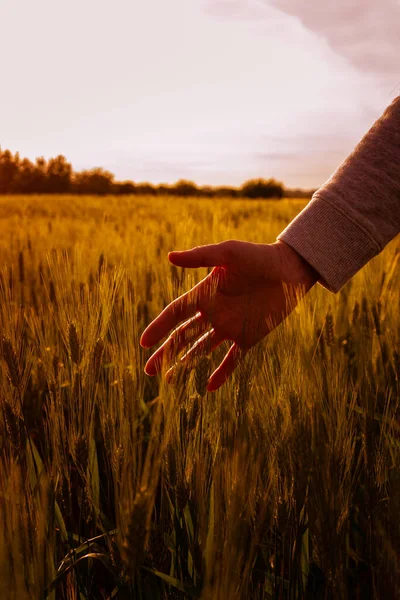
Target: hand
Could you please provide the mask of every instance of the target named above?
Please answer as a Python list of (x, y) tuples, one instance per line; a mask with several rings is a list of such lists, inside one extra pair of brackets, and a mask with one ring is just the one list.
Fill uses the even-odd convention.
[[(175, 361), (178, 354), (190, 344), (195, 342), (182, 358), (182, 362), (191, 361), (200, 355), (210, 353), (226, 339), (234, 342), (220, 365), (209, 378), (207, 391), (215, 391), (228, 379), (249, 350), (267, 335), (289, 315), (299, 301), (317, 281), (318, 275), (310, 265), (288, 245), (281, 241), (271, 244), (258, 244), (234, 240), (197, 247), (190, 250), (168, 253), (171, 264), (186, 268), (215, 267), (206, 277), (190, 290), (169, 304), (143, 332), (140, 342), (143, 347), (149, 348), (156, 344), (172, 330), (168, 338), (146, 363), (145, 372), (153, 377), (170, 360)], [(170, 380), (174, 370), (173, 366), (166, 374), (166, 379)]]

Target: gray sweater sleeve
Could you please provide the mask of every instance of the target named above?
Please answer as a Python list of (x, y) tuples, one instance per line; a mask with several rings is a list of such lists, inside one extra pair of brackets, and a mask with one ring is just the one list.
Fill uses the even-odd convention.
[(308, 205), (286, 228), (277, 238), (285, 242), (298, 252), (321, 276), (319, 282), (332, 292), (338, 292), (345, 283), (372, 258), (379, 253), (400, 231), (400, 95), (386, 109), (344, 162), (336, 170), (321, 188), (316, 191)]

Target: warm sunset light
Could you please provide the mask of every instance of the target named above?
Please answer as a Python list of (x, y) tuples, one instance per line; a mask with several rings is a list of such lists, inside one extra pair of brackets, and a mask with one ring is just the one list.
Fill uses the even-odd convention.
[(399, 5), (389, 2), (360, 2), (349, 9), (346, 2), (332, 4), (331, 13), (314, 0), (307, 3), (286, 0), (116, 0), (111, 4), (103, 0), (72, 0), (62, 6), (50, 0), (7, 2), (1, 7), (0, 30), (3, 50), (8, 56), (0, 65), (0, 144), (28, 157), (66, 155), (76, 169), (97, 165), (112, 170), (118, 179), (169, 183), (183, 177), (200, 183), (236, 185), (251, 177), (274, 176), (289, 186), (317, 187), (325, 181), (382, 111), (400, 86), (399, 39), (395, 25), (400, 17)]
[(400, 0), (0, 0), (0, 600), (400, 600)]

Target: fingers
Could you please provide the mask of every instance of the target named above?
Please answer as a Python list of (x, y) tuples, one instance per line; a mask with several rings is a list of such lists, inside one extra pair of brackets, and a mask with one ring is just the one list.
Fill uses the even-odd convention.
[(182, 295), (168, 305), (152, 323), (146, 328), (141, 337), (140, 342), (141, 346), (149, 348), (157, 343), (171, 331), (176, 328), (179, 323), (188, 319), (200, 311), (206, 313), (209, 309), (212, 299), (217, 291), (223, 269), (217, 267), (188, 292)]
[(153, 376), (161, 369), (163, 361), (169, 361), (175, 359), (176, 355), (184, 348), (195, 340), (207, 330), (210, 326), (208, 322), (199, 314), (187, 321), (177, 328), (157, 351), (150, 357), (145, 366), (145, 370), (146, 374)]
[[(231, 347), (220, 365), (210, 377), (207, 387), (207, 391), (211, 392), (215, 391), (225, 383), (243, 360), (248, 351), (239, 347), (235, 342)], [(197, 357), (211, 352), (222, 343), (222, 340), (216, 336), (213, 329), (200, 339), (186, 355), (181, 359), (180, 363), (186, 363), (190, 361), (194, 362)], [(164, 375), (169, 384), (173, 379), (177, 364)]]
[[(223, 339), (215, 334), (213, 329), (201, 337), (193, 346), (180, 360), (178, 364), (184, 365), (189, 363), (189, 367), (194, 366), (198, 357), (210, 354), (214, 350), (222, 343)], [(174, 376), (177, 365), (175, 365), (168, 370), (165, 376), (168, 383), (170, 383)]]
[(176, 266), (192, 268), (219, 266), (225, 266), (228, 258), (227, 252), (229, 242), (220, 242), (222, 243), (212, 244), (201, 246), (185, 251), (174, 251), (169, 253), (168, 256), (169, 260)]
[[(184, 294), (168, 305), (152, 323), (146, 328), (141, 337), (140, 341), (141, 347), (151, 347), (164, 337), (181, 322), (193, 316), (199, 309), (199, 303), (207, 298), (212, 296), (218, 285), (220, 274), (218, 268), (188, 292)], [(229, 258), (230, 241), (193, 248), (190, 250), (178, 252), (169, 252), (169, 259), (174, 265), (183, 267), (224, 266)]]
[(169, 304), (145, 330), (142, 335), (140, 341), (141, 346), (149, 348), (157, 343), (164, 337), (182, 321), (187, 320), (198, 312), (200, 298), (202, 294), (199, 284)]
[(186, 363), (195, 362), (195, 359), (200, 356), (209, 354), (215, 349), (222, 343), (223, 339), (215, 333), (214, 329), (213, 329), (201, 337), (185, 355), (181, 359), (180, 363)]
[(224, 384), (244, 358), (248, 351), (239, 347), (235, 342), (231, 347), (220, 365), (211, 376), (207, 387), (207, 391), (212, 392), (216, 390)]

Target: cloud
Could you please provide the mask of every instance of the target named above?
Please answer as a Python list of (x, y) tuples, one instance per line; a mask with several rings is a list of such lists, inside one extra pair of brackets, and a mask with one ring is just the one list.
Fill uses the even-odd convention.
[(400, 21), (400, 3), (396, 0), (355, 0), (350, 3), (346, 0), (336, 0), (330, 3), (313, 0), (306, 2), (302, 0), (203, 0), (202, 5), (205, 12), (218, 19), (256, 23), (260, 27), (288, 27), (288, 16), (300, 21), (305, 28), (325, 40), (335, 52), (347, 59), (352, 65), (364, 72), (372, 74), (390, 82), (400, 90), (400, 68), (398, 58), (400, 51), (399, 25)]
[(349, 4), (348, 0), (337, 0), (331, 3), (322, 3), (316, 0), (305, 2), (301, 0), (265, 0), (265, 1), (291, 16), (299, 18), (305, 27), (325, 39), (335, 51), (345, 57), (355, 66), (361, 70), (392, 79), (393, 85), (400, 84), (400, 67), (398, 59), (400, 52), (400, 38), (399, 34), (400, 12), (400, 3), (396, 0), (355, 0)]
[(273, 16), (280, 16), (277, 10), (267, 4), (264, 4), (258, 0), (251, 0), (246, 2), (243, 0), (202, 0), (202, 8), (204, 12), (214, 17), (226, 20), (231, 20), (244, 22), (258, 20), (265, 20)]

